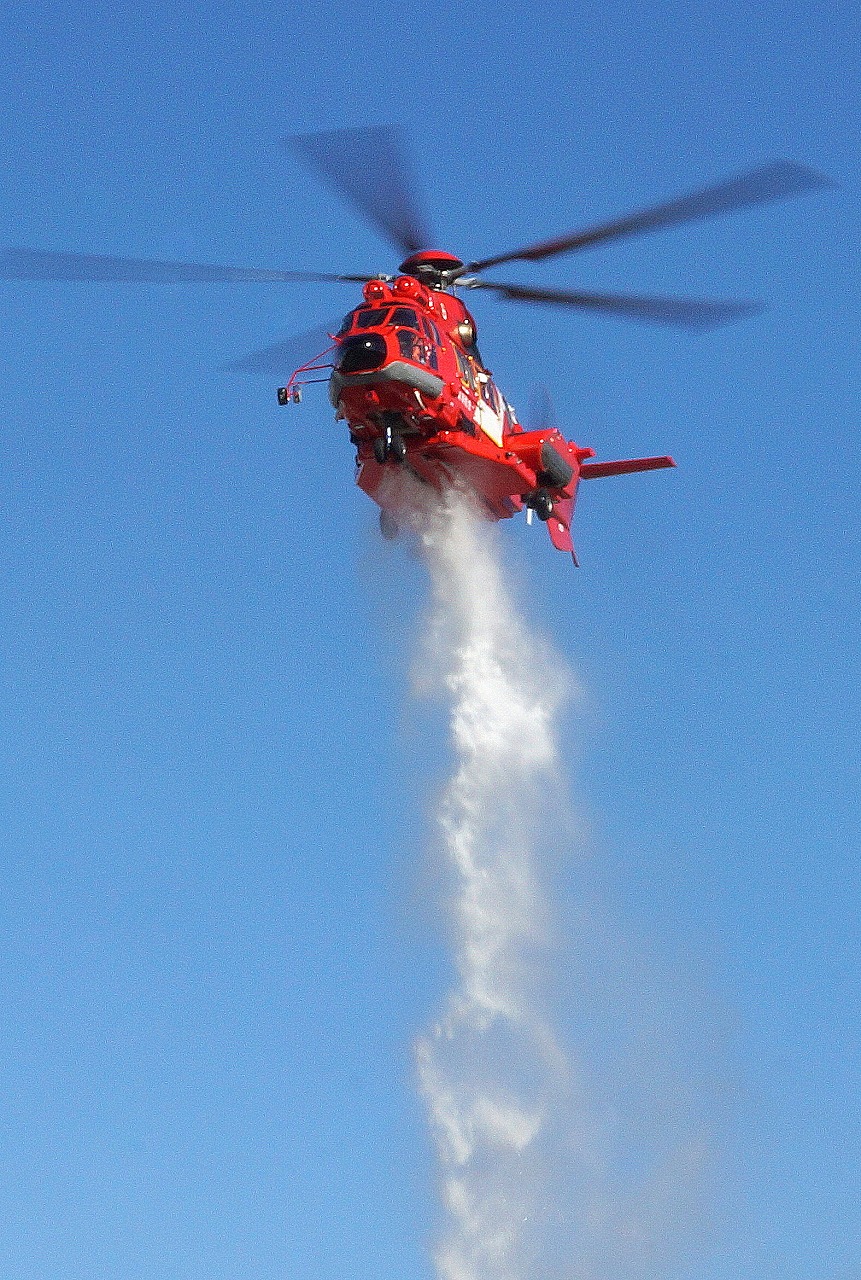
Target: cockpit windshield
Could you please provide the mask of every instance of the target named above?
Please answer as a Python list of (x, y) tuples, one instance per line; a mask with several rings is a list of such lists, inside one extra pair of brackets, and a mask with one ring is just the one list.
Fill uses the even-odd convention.
[(405, 307), (396, 307), (390, 320), (392, 325), (406, 327), (416, 330), (418, 329), (418, 320), (416, 312), (413, 309)]
[(357, 329), (366, 329), (383, 325), (386, 321), (389, 312), (389, 308), (369, 308), (359, 310), (355, 317), (355, 321)]
[(386, 323), (386, 319), (390, 310), (389, 306), (382, 308), (362, 308), (349, 312), (344, 318), (337, 336), (343, 336), (355, 328), (363, 330), (380, 326)]
[[(434, 325), (429, 328), (426, 320), (422, 326), (417, 310), (411, 307), (398, 305), (392, 306), (358, 308), (345, 316), (338, 334), (338, 338), (345, 339), (347, 334), (357, 331), (361, 332), (389, 325), (396, 331), (397, 346), (401, 356), (410, 361), (426, 365), (434, 370), (438, 369), (437, 340), (440, 336)], [(358, 341), (350, 338), (349, 342)]]

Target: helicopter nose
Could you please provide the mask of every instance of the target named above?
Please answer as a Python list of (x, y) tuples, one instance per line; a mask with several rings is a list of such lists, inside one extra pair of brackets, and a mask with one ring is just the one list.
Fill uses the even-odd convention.
[(340, 372), (348, 374), (373, 371), (381, 367), (386, 357), (386, 342), (380, 334), (368, 334), (342, 340), (340, 357), (337, 367)]

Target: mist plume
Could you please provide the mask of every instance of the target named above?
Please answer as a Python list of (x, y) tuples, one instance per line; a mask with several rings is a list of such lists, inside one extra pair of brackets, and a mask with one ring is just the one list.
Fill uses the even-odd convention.
[[(565, 803), (559, 739), (561, 716), (575, 684), (562, 659), (527, 628), (503, 573), (495, 532), (474, 513), (466, 497), (451, 493), (420, 535), (432, 585), (432, 608), (415, 678), (419, 693), (446, 699), (455, 764), (434, 813), (448, 886), (449, 929), (456, 978), (437, 1020), (415, 1043), (417, 1074), (438, 1154), (444, 1221), (433, 1255), (440, 1280), (608, 1280), (654, 1274), (667, 1240), (691, 1206), (686, 1194), (702, 1159), (702, 1142), (666, 1108), (668, 1132), (655, 1141), (652, 1120), (634, 1122), (620, 1153), (611, 1109), (591, 1096), (580, 1065), (554, 1032), (547, 974), (558, 959), (548, 869), (578, 837)], [(608, 967), (608, 939), (584, 911), (579, 947), (599, 969)]]

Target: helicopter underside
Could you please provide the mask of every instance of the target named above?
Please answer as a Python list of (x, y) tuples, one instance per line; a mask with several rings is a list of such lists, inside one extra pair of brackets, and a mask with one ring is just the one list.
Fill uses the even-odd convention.
[[(496, 520), (508, 518), (524, 508), (526, 493), (536, 487), (534, 474), (516, 460), (509, 461), (488, 455), (481, 442), (463, 432), (446, 431), (430, 437), (403, 437), (405, 453), (401, 459), (396, 453), (381, 464), (372, 450), (358, 449), (356, 483), (382, 507), (403, 519), (409, 516), (408, 507), (415, 502), (415, 483), (438, 492), (453, 488), (471, 491), (488, 516)], [(405, 486), (393, 482), (400, 475), (408, 476), (411, 482)]]

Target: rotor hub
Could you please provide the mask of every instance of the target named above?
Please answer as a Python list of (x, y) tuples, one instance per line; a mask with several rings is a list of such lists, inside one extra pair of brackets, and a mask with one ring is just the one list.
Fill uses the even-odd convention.
[(401, 263), (399, 270), (406, 275), (412, 276), (432, 288), (442, 288), (456, 280), (465, 268), (465, 264), (455, 256), (442, 251), (426, 250), (411, 254)]

